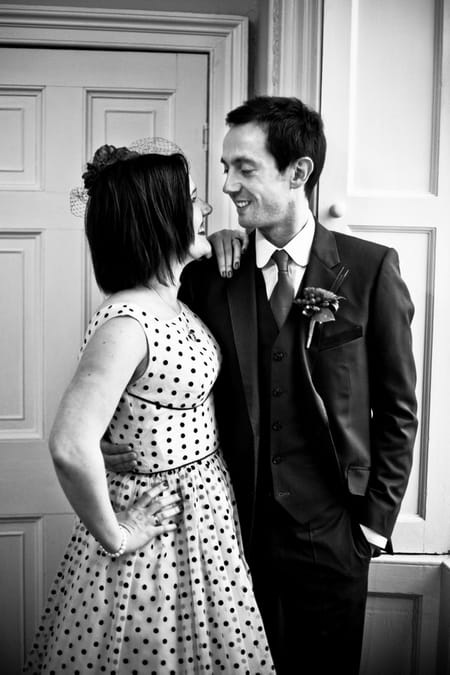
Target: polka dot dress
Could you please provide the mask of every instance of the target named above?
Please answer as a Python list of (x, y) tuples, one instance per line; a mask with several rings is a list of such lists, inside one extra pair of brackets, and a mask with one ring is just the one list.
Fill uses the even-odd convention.
[(131, 474), (107, 474), (111, 499), (115, 511), (126, 509), (158, 480), (167, 479), (171, 490), (182, 496), (183, 514), (177, 530), (153, 539), (145, 548), (114, 560), (101, 554), (95, 540), (78, 520), (53, 585), (25, 670), (29, 673), (69, 674), (106, 673), (113, 675), (184, 675), (231, 673), (254, 675), (265, 675), (274, 671), (260, 615), (254, 599), (248, 567), (244, 558), (232, 489), (219, 447), (211, 391), (220, 366), (219, 350), (212, 334), (184, 304), (175, 319), (167, 322), (148, 315), (137, 305), (114, 304), (104, 308), (94, 316), (88, 328), (85, 344), (98, 327), (115, 316), (132, 316), (143, 326), (148, 343), (149, 359), (145, 373), (124, 392), (110, 424), (112, 442), (131, 444), (138, 454), (138, 468)]

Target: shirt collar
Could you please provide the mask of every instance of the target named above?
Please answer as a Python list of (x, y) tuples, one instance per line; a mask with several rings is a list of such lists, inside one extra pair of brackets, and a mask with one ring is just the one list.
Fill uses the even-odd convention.
[[(283, 247), (297, 266), (305, 267), (308, 263), (315, 230), (315, 221), (312, 212), (308, 211), (307, 221), (301, 230)], [(279, 249), (266, 239), (259, 229), (256, 229), (255, 236), (256, 264), (258, 268), (263, 268), (268, 264), (274, 251)]]

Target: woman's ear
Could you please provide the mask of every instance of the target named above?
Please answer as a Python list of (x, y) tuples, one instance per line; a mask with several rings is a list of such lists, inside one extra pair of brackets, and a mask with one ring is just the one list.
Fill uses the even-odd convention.
[(305, 185), (309, 178), (314, 168), (314, 163), (310, 157), (302, 157), (294, 162), (293, 169), (291, 179), (291, 186), (294, 190)]

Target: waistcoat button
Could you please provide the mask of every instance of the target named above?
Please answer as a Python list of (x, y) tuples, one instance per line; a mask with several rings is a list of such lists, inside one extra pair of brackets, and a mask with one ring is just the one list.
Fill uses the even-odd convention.
[(273, 360), (277, 361), (281, 361), (286, 355), (285, 352), (281, 351), (278, 351), (273, 353)]
[(283, 392), (282, 388), (276, 387), (272, 390), (272, 395), (275, 397), (279, 397)]
[(281, 423), (278, 421), (274, 421), (272, 425), (272, 430), (277, 431), (281, 429), (282, 427)]
[(280, 456), (276, 456), (272, 458), (272, 463), (274, 464), (278, 464), (282, 461)]

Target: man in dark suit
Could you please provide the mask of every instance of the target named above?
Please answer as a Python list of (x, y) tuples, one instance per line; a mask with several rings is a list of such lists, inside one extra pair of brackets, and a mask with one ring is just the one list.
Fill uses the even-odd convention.
[[(251, 233), (249, 247), (232, 279), (220, 277), (214, 260), (201, 261), (186, 268), (180, 296), (207, 323), (221, 346), (224, 361), (215, 392), (221, 445), (232, 475), (248, 559), (278, 673), (358, 673), (360, 659), (370, 557), (381, 550), (392, 551), (390, 539), (409, 477), (416, 427), (415, 370), (411, 344), (412, 302), (399, 271), (395, 250), (325, 229), (311, 216), (309, 199), (323, 167), (326, 145), (321, 117), (294, 98), (258, 97), (229, 112), (222, 159), (226, 175), (224, 189), (236, 205), (240, 225)], [(283, 270), (272, 257), (273, 252), (284, 248), (289, 256)], [(282, 276), (281, 308), (270, 301), (281, 291), (275, 287)]]
[(342, 673), (356, 675), (359, 670), (370, 558), (382, 549), (392, 552), (390, 538), (409, 479), (416, 428), (415, 370), (411, 345), (412, 300), (400, 275), (397, 253), (392, 249), (325, 229), (313, 217), (308, 204), (325, 160), (326, 144), (321, 117), (295, 98), (256, 97), (228, 114), (229, 129), (223, 143), (224, 189), (236, 205), (240, 225), (251, 234), (249, 246), (232, 278), (221, 276), (213, 259), (193, 263), (186, 268), (179, 296), (206, 322), (219, 342), (224, 361), (214, 394), (222, 448), (233, 480), (245, 546), (264, 622), (279, 675)]

